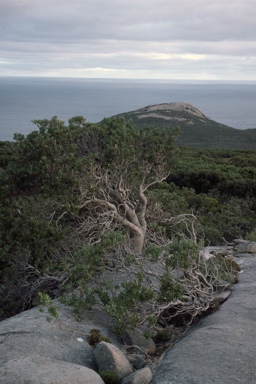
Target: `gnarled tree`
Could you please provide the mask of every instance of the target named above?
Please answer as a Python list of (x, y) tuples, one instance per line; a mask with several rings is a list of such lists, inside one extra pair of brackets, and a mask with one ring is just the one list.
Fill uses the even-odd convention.
[(163, 182), (170, 173), (175, 153), (174, 144), (178, 131), (167, 128), (150, 128), (136, 129), (131, 122), (127, 122), (122, 118), (105, 119), (102, 125), (86, 127), (86, 132), (81, 138), (79, 146), (86, 160), (80, 179), (80, 210), (84, 210), (85, 214), (82, 226), (92, 239), (97, 233), (101, 233), (120, 226), (125, 229), (129, 235), (130, 246), (134, 253), (141, 253), (144, 245), (147, 228), (147, 214), (148, 203), (147, 190), (155, 184)]

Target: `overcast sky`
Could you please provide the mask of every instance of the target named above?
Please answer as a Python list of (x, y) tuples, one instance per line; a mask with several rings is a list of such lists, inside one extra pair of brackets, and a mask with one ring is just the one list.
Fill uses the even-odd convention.
[(250, 0), (39, 0), (0, 0), (0, 76), (50, 76), (108, 78), (184, 79), (199, 80), (256, 80), (256, 0)]

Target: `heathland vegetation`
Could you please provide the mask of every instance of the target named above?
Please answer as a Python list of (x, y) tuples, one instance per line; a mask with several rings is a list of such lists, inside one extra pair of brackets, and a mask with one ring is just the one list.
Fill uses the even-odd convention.
[[(73, 305), (79, 315), (84, 308), (91, 308), (96, 303), (101, 303), (115, 319), (120, 333), (127, 324), (134, 326), (139, 323), (153, 325), (160, 321), (166, 325), (175, 311), (186, 315), (187, 321), (191, 322), (212, 306), (214, 293), (225, 288), (234, 281), (233, 269), (237, 267), (223, 258), (216, 258), (215, 263), (206, 265), (198, 256), (203, 245), (215, 245), (229, 242), (238, 237), (256, 241), (256, 152), (218, 149), (207, 150), (177, 146), (180, 129), (165, 127), (137, 127), (123, 118), (106, 119), (100, 124), (89, 124), (81, 117), (71, 118), (68, 125), (54, 117), (50, 120), (34, 121), (38, 128), (26, 136), (16, 133), (14, 142), (0, 142), (0, 194), (2, 203), (0, 209), (0, 282), (1, 318), (6, 318), (31, 307), (40, 292), (53, 298), (62, 296), (66, 302)], [(116, 282), (111, 277), (112, 271), (119, 276)], [(120, 280), (120, 273), (128, 278)]]

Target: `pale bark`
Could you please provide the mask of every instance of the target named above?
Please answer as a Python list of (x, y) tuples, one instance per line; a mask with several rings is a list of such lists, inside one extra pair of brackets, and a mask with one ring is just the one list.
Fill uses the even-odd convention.
[(137, 254), (141, 254), (145, 243), (145, 239), (147, 231), (147, 223), (146, 216), (148, 205), (148, 199), (146, 195), (148, 188), (155, 184), (163, 181), (167, 176), (166, 172), (160, 166), (154, 180), (147, 178), (151, 171), (151, 166), (148, 164), (141, 164), (142, 177), (141, 181), (136, 185), (130, 185), (131, 181), (127, 179), (127, 164), (123, 163), (111, 172), (104, 170), (96, 166), (92, 173), (93, 177), (92, 186), (96, 189), (92, 194), (85, 188), (81, 184), (81, 195), (84, 201), (80, 208), (86, 207), (91, 213), (91, 218), (95, 217), (96, 222), (100, 220), (99, 227), (114, 228), (113, 222), (117, 223), (127, 229), (130, 236), (130, 247), (133, 252)]
[[(130, 207), (127, 203), (123, 202), (120, 196), (116, 191), (112, 191), (112, 195), (115, 195), (116, 199), (116, 203), (111, 202), (104, 199), (97, 198), (95, 197), (91, 199), (86, 200), (84, 204), (79, 207), (82, 208), (87, 207), (91, 205), (105, 208), (106, 212), (110, 213), (111, 218), (123, 226), (129, 231), (130, 237), (130, 243), (131, 249), (134, 253), (139, 254), (142, 252), (145, 240), (146, 228), (145, 224), (142, 226), (138, 218), (136, 211)], [(122, 206), (122, 209), (119, 207)]]
[(131, 247), (134, 253), (137, 254), (141, 254), (143, 250), (145, 239), (145, 232), (142, 230), (138, 230), (131, 238)]

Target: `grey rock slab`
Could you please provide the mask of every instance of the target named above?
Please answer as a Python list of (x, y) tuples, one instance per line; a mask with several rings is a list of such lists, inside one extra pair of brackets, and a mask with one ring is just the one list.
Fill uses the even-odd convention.
[[(0, 323), (0, 336), (2, 339), (0, 346), (0, 362), (5, 361), (22, 356), (27, 357), (36, 355), (43, 357), (66, 361), (72, 363), (84, 365), (94, 369), (96, 365), (93, 359), (92, 352), (92, 348), (87, 342), (85, 334), (78, 332), (73, 332), (72, 328), (77, 330), (77, 325), (66, 322), (70, 327), (66, 327), (56, 322), (52, 324), (47, 321), (47, 314), (39, 312), (38, 308), (35, 308), (8, 319)], [(84, 330), (86, 333), (86, 326)], [(65, 320), (62, 316), (64, 322)]]
[(93, 348), (87, 343), (87, 336), (92, 328), (96, 326), (100, 330), (102, 335), (108, 336), (112, 342), (116, 342), (116, 337), (112, 335), (109, 330), (107, 320), (104, 327), (100, 324), (95, 324), (90, 316), (84, 316), (82, 321), (78, 323), (71, 319), (72, 312), (70, 309), (62, 306), (57, 303), (57, 306), (63, 313), (59, 311), (61, 323), (55, 320), (50, 323), (47, 320), (48, 312), (40, 312), (38, 307), (32, 309), (21, 313), (0, 323), (0, 365), (11, 359), (23, 357), (38, 356), (60, 360), (89, 367), (96, 370), (97, 366), (93, 354)]
[(235, 243), (234, 247), (234, 251), (237, 253), (250, 253), (255, 254), (256, 252), (256, 242), (252, 242), (244, 240), (235, 240), (234, 243)]
[(228, 300), (221, 306), (220, 310), (209, 316), (201, 320), (198, 324), (194, 326), (170, 349), (163, 355), (160, 361), (153, 371), (153, 379), (152, 384), (241, 384), (256, 384), (256, 334), (255, 330), (256, 324), (256, 255), (243, 256), (242, 273), (239, 274), (239, 283), (234, 286), (234, 289)]
[(152, 373), (149, 367), (146, 367), (136, 371), (125, 378), (121, 381), (121, 384), (149, 384), (152, 380)]
[(94, 371), (89, 368), (83, 366), (62, 361), (43, 358), (38, 358), (22, 357), (20, 358), (10, 360), (0, 367), (0, 383), (3, 384), (74, 384), (104, 384), (104, 383), (100, 376)]
[(121, 379), (132, 373), (132, 369), (131, 365), (126, 357), (122, 351), (113, 345), (109, 343), (103, 341), (96, 345), (94, 350), (94, 354), (98, 367), (98, 371), (112, 371), (116, 373), (119, 377)]

